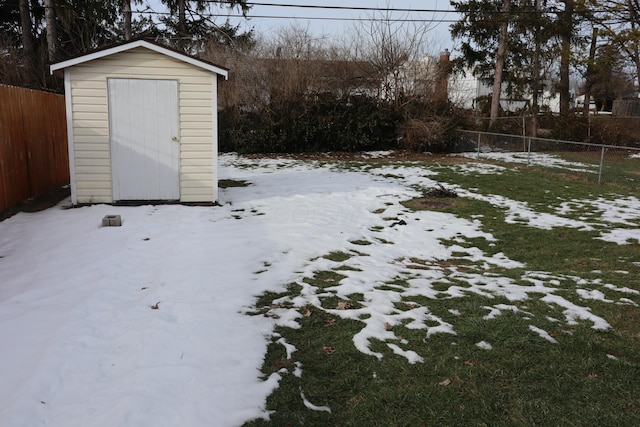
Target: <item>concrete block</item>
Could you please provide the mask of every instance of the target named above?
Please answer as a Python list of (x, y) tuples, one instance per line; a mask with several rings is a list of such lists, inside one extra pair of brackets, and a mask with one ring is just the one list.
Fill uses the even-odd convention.
[(102, 220), (102, 226), (121, 226), (122, 224), (122, 220), (120, 215), (105, 215), (103, 219)]

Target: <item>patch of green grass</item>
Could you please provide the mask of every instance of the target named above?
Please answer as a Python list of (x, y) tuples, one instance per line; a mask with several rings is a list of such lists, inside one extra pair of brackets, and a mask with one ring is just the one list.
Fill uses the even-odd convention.
[[(254, 305), (255, 309), (247, 313), (251, 315), (263, 315), (276, 305), (275, 301), (282, 299), (286, 299), (287, 296), (298, 294), (302, 290), (301, 286), (295, 283), (292, 283), (286, 286), (287, 291), (280, 292), (266, 292), (258, 296)], [(291, 306), (291, 304), (287, 302), (286, 306)]]
[(332, 252), (329, 254), (324, 256), (324, 258), (334, 261), (338, 262), (342, 262), (347, 260), (353, 256), (351, 254), (339, 251), (334, 251), (336, 252)]
[(372, 244), (372, 242), (365, 240), (354, 240), (349, 243), (351, 243), (355, 245), (363, 246), (367, 246)]
[(320, 288), (329, 287), (337, 285), (340, 281), (346, 277), (346, 276), (338, 273), (334, 271), (320, 271), (315, 273), (313, 279), (305, 279), (305, 283), (306, 282)]
[(218, 180), (218, 188), (222, 188), (245, 187), (247, 187), (252, 184), (247, 181), (243, 180), (225, 179), (220, 179), (222, 180)]
[[(361, 269), (354, 267), (352, 267), (347, 265), (343, 265), (338, 267), (337, 267), (333, 270), (336, 271), (362, 271)], [(366, 254), (357, 254), (361, 256), (366, 256)]]

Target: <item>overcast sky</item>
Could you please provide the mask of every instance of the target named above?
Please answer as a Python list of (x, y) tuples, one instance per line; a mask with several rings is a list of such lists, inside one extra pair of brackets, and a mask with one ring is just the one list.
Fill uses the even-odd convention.
[[(253, 5), (248, 14), (248, 20), (237, 18), (238, 10), (219, 9), (222, 15), (218, 20), (222, 24), (226, 18), (223, 14), (230, 13), (232, 22), (241, 22), (245, 28), (255, 28), (256, 32), (267, 37), (279, 28), (296, 24), (308, 29), (319, 36), (339, 37), (350, 32), (355, 25), (367, 25), (367, 19), (389, 15), (394, 20), (409, 20), (411, 25), (424, 25), (430, 28), (429, 34), (431, 49), (434, 53), (447, 48), (451, 50), (456, 49), (449, 35), (449, 26), (456, 17), (448, 0), (331, 0), (257, 0), (249, 3), (262, 3)], [(167, 12), (159, 0), (146, 0), (150, 8), (158, 12)], [(356, 8), (380, 8), (381, 10), (360, 10)], [(308, 6), (316, 7), (293, 7), (290, 5)], [(334, 9), (330, 7), (339, 7), (342, 9)], [(140, 9), (145, 7), (136, 6)]]

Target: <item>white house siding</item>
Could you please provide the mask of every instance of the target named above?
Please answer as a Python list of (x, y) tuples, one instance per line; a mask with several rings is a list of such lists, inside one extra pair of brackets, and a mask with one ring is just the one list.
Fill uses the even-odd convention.
[(214, 112), (217, 87), (217, 75), (153, 51), (140, 47), (101, 58), (69, 68), (72, 104), (75, 176), (76, 180), (77, 203), (108, 203), (112, 202), (107, 79), (113, 78), (168, 79), (178, 80), (180, 143), (180, 202), (211, 202), (217, 199), (216, 173), (213, 141), (217, 140), (217, 116)]
[(478, 80), (469, 73), (463, 75), (459, 74), (452, 74), (449, 79), (448, 85), (449, 91), (449, 100), (457, 106), (466, 109), (473, 109), (475, 106), (475, 101), (479, 96), (479, 89)]
[[(484, 82), (474, 76), (472, 69), (465, 69), (463, 74), (452, 74), (449, 79), (449, 100), (462, 108), (469, 109), (477, 108), (476, 100), (481, 97), (492, 95), (493, 89), (491, 83)], [(503, 110), (513, 112), (526, 107), (531, 98), (530, 94), (525, 95), (523, 100), (511, 100), (506, 91), (506, 86), (502, 85), (500, 105)], [(548, 90), (544, 90), (541, 98), (539, 99), (540, 107), (547, 107), (552, 112), (559, 112), (559, 95), (553, 94)]]

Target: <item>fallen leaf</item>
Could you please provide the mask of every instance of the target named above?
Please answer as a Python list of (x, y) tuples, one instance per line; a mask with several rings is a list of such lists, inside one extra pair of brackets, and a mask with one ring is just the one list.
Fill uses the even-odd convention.
[(391, 323), (385, 322), (385, 328), (388, 332), (389, 331), (393, 329), (393, 325), (389, 324)]
[(444, 380), (440, 382), (439, 381), (439, 385), (444, 386), (448, 386), (450, 385), (452, 381), (448, 378)]
[(323, 348), (323, 352), (328, 355), (335, 353), (335, 348), (327, 346), (324, 346)]
[(598, 374), (592, 373), (588, 375), (587, 378), (588, 379), (592, 380), (593, 379), (597, 378), (599, 376), (597, 375)]
[(151, 310), (152, 309), (156, 310), (160, 308), (159, 307), (160, 302), (159, 300), (157, 303), (151, 306)]
[(475, 366), (476, 364), (476, 362), (472, 359), (470, 359), (463, 362), (463, 364), (467, 366)]
[(344, 310), (349, 309), (353, 307), (353, 304), (349, 301), (340, 301), (337, 306), (337, 310)]
[(336, 324), (336, 320), (332, 318), (325, 318), (323, 321), (326, 327), (327, 326), (334, 326)]
[(304, 317), (310, 317), (312, 313), (311, 310), (308, 309), (303, 313)]

